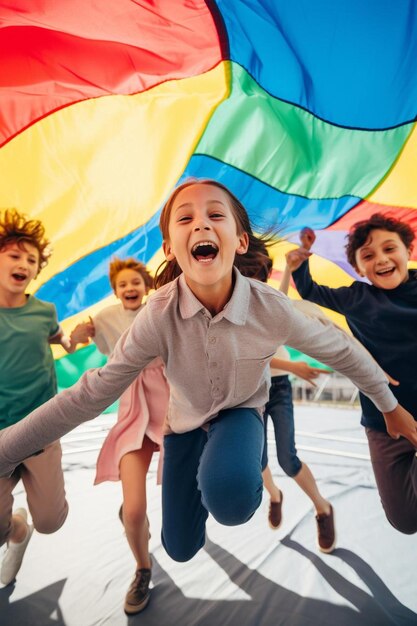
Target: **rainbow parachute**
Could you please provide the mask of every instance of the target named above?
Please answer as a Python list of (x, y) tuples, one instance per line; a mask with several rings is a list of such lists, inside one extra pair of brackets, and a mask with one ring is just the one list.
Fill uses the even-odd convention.
[[(301, 227), (308, 225), (318, 231), (313, 267), (320, 280), (334, 287), (351, 281), (351, 271), (344, 260), (344, 237), (351, 224), (377, 211), (392, 213), (417, 228), (417, 140), (415, 122), (417, 103), (417, 24), (414, 0), (338, 0), (279, 2), (272, 0), (120, 0), (100, 3), (83, 0), (14, 0), (0, 2), (1, 51), (0, 94), (0, 207), (15, 207), (43, 221), (54, 246), (54, 255), (35, 286), (38, 297), (54, 302), (67, 330), (111, 300), (107, 271), (111, 256), (135, 255), (154, 269), (161, 261), (161, 239), (157, 224), (162, 203), (175, 184), (188, 175), (218, 178), (239, 196), (260, 228), (280, 223), (289, 242), (278, 248), (274, 264), (277, 279), (283, 266), (283, 256)], [(75, 376), (81, 363), (98, 363), (91, 346), (72, 356), (65, 370)]]

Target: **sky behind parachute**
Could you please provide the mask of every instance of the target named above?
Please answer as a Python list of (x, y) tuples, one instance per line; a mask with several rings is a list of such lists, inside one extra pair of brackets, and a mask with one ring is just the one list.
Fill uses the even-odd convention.
[[(43, 221), (55, 252), (34, 286), (38, 297), (54, 302), (66, 330), (112, 300), (107, 271), (112, 256), (136, 256), (154, 270), (162, 259), (159, 214), (165, 198), (178, 182), (189, 176), (216, 178), (229, 187), (243, 202), (258, 230), (279, 225), (288, 242), (276, 247), (274, 263), (276, 281), (283, 267), (283, 256), (302, 227), (309, 225), (317, 231), (312, 267), (317, 280), (332, 286), (350, 284), (353, 274), (344, 257), (345, 235), (352, 224), (378, 211), (406, 220), (417, 231), (417, 141), (415, 123), (417, 104), (417, 21), (414, 1), (362, 0), (276, 2), (272, 0), (200, 0), (95, 2), (52, 0), (0, 0), (0, 208), (13, 207)], [(92, 358), (92, 348), (82, 349), (74, 359)]]

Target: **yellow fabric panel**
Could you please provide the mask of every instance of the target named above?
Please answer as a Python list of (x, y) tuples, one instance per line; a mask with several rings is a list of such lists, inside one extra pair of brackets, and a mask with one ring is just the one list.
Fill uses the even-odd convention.
[(380, 185), (366, 199), (372, 202), (388, 205), (417, 208), (417, 178), (416, 174), (417, 168), (417, 126), (415, 125), (411, 134), (397, 160), (390, 171)]
[(131, 232), (147, 221), (161, 205), (183, 171), (214, 109), (228, 94), (228, 62), (223, 62), (213, 70), (193, 78), (167, 82), (141, 94), (130, 96), (109, 96), (81, 102), (55, 112), (24, 131), (0, 150), (0, 207), (14, 207), (42, 221), (55, 249), (50, 263), (41, 273), (38, 286), (81, 257)]

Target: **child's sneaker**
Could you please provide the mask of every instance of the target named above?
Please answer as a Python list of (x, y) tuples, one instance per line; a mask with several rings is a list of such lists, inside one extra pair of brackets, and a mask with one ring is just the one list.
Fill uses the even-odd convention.
[(135, 576), (130, 586), (125, 599), (124, 610), (127, 615), (137, 614), (146, 608), (150, 598), (150, 591), (149, 587), (151, 579), (151, 569), (145, 568), (141, 568), (136, 571)]
[(328, 515), (324, 514), (320, 514), (316, 516), (318, 539), (318, 546), (320, 550), (325, 553), (331, 553), (335, 549), (336, 543), (336, 538), (334, 520), (334, 513), (333, 508), (330, 504), (330, 512)]
[(276, 530), (281, 526), (282, 520), (282, 512), (283, 494), (280, 490), (280, 501), (276, 502), (270, 501), (268, 516), (269, 525), (272, 529)]
[(33, 532), (33, 526), (27, 523), (27, 510), (20, 508), (14, 512), (14, 515), (18, 515), (23, 518), (27, 526), (27, 534), (21, 543), (8, 542), (6, 551), (2, 561), (0, 575), (0, 580), (2, 584), (7, 585), (14, 581), (22, 563), (25, 552)]

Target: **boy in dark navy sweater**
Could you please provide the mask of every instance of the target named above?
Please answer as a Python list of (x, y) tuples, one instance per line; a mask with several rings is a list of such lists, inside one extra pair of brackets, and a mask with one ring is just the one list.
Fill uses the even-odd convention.
[[(408, 261), (412, 251), (415, 234), (408, 224), (380, 214), (373, 214), (370, 219), (359, 222), (353, 226), (348, 236), (346, 251), (348, 260), (358, 274), (370, 282), (355, 281), (349, 287), (331, 288), (315, 283), (310, 273), (308, 259), (316, 236), (309, 227), (302, 230), (300, 236), (302, 247), (288, 253), (286, 259), (298, 291), (303, 298), (343, 314), (352, 333), (367, 349), (383, 369), (400, 384), (391, 388), (398, 401), (417, 419), (417, 270), (408, 270)], [(375, 476), (383, 507), (390, 523), (401, 532), (408, 534), (417, 533), (417, 421), (406, 430), (387, 429), (383, 416), (369, 399), (361, 393), (360, 398), (362, 410), (361, 424), (365, 426)]]

